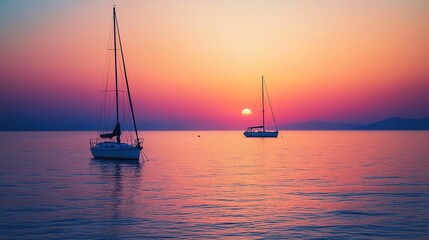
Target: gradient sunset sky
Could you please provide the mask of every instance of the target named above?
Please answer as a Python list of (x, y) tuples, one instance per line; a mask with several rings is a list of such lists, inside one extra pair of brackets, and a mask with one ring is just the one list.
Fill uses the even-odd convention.
[[(423, 0), (328, 1), (244, 0), (211, 0), (143, 1), (117, 0), (117, 13), (139, 129), (242, 129), (260, 122), (260, 80), (262, 73), (266, 79), (273, 109), (279, 125), (316, 119), (336, 122), (367, 123), (395, 116), (416, 118), (429, 117), (429, 1)], [(100, 94), (109, 35), (111, 30), (113, 1), (99, 0), (1, 0), (0, 5), (0, 130), (96, 129), (100, 110)], [(253, 109), (251, 117), (243, 117), (240, 112), (245, 108)]]

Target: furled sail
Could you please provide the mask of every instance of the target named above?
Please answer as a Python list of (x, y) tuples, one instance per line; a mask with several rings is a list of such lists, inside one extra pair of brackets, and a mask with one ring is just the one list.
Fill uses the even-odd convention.
[(252, 127), (248, 127), (248, 130), (247, 128), (246, 132), (250, 132), (254, 129), (264, 128), (264, 126), (254, 126)]
[(107, 138), (111, 139), (116, 136), (119, 137), (121, 134), (120, 123), (118, 122), (115, 127), (112, 133), (99, 134), (101, 135), (99, 136), (102, 138)]

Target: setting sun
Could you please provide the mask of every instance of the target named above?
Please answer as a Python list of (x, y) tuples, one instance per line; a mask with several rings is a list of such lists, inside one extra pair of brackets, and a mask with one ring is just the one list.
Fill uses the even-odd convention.
[(243, 109), (241, 113), (242, 113), (242, 116), (246, 116), (246, 117), (251, 115), (252, 113), (252, 111), (250, 109), (246, 108), (244, 109)]

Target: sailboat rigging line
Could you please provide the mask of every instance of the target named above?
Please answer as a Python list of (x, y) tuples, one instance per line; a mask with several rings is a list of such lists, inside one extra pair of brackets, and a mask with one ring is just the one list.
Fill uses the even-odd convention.
[(145, 151), (141, 151), (142, 155), (143, 156), (145, 156), (141, 158), (143, 158), (144, 161), (144, 157), (145, 157), (148, 162), (149, 160), (149, 159), (145, 153), (143, 152)]
[[(108, 89), (109, 75), (109, 69), (111, 69), (107, 66), (111, 66), (111, 53), (107, 54), (106, 54), (104, 63), (102, 79), (105, 81), (101, 81), (101, 89)], [(101, 98), (100, 101), (98, 126), (102, 126), (104, 128), (105, 124), (106, 114), (106, 94), (100, 94)], [(113, 25), (111, 25), (110, 28), (107, 44), (106, 48), (108, 48), (111, 44), (112, 36), (113, 32), (112, 29)], [(97, 135), (101, 134), (101, 129), (100, 128)]]
[(274, 123), (275, 123), (276, 131), (278, 131), (278, 130), (275, 117), (273, 112), (271, 104), (269, 95), (266, 83), (265, 84), (265, 80), (264, 82), (266, 90), (266, 92), (269, 104), (273, 119)]
[(135, 117), (132, 103), (130, 91), (128, 81), (125, 64), (123, 49), (121, 41), (121, 39), (118, 24), (118, 22), (116, 22), (116, 25), (118, 33), (118, 38), (121, 52), (122, 62), (125, 80), (127, 89), (129, 102), (131, 110), (134, 128), (136, 135), (137, 140), (137, 144), (139, 144), (139, 140), (138, 133), (136, 125)]

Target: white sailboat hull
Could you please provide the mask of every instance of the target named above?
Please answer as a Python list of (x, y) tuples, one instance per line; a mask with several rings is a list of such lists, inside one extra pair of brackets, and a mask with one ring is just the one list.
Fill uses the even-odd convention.
[(246, 131), (245, 133), (244, 131), (244, 136), (249, 137), (266, 137), (277, 138), (278, 134), (278, 131)]
[(105, 143), (99, 143), (93, 147), (91, 147), (91, 152), (95, 159), (96, 158), (108, 159), (129, 160), (139, 160), (141, 149), (141, 147), (137, 146), (133, 146), (128, 144), (122, 143), (107, 142)]

